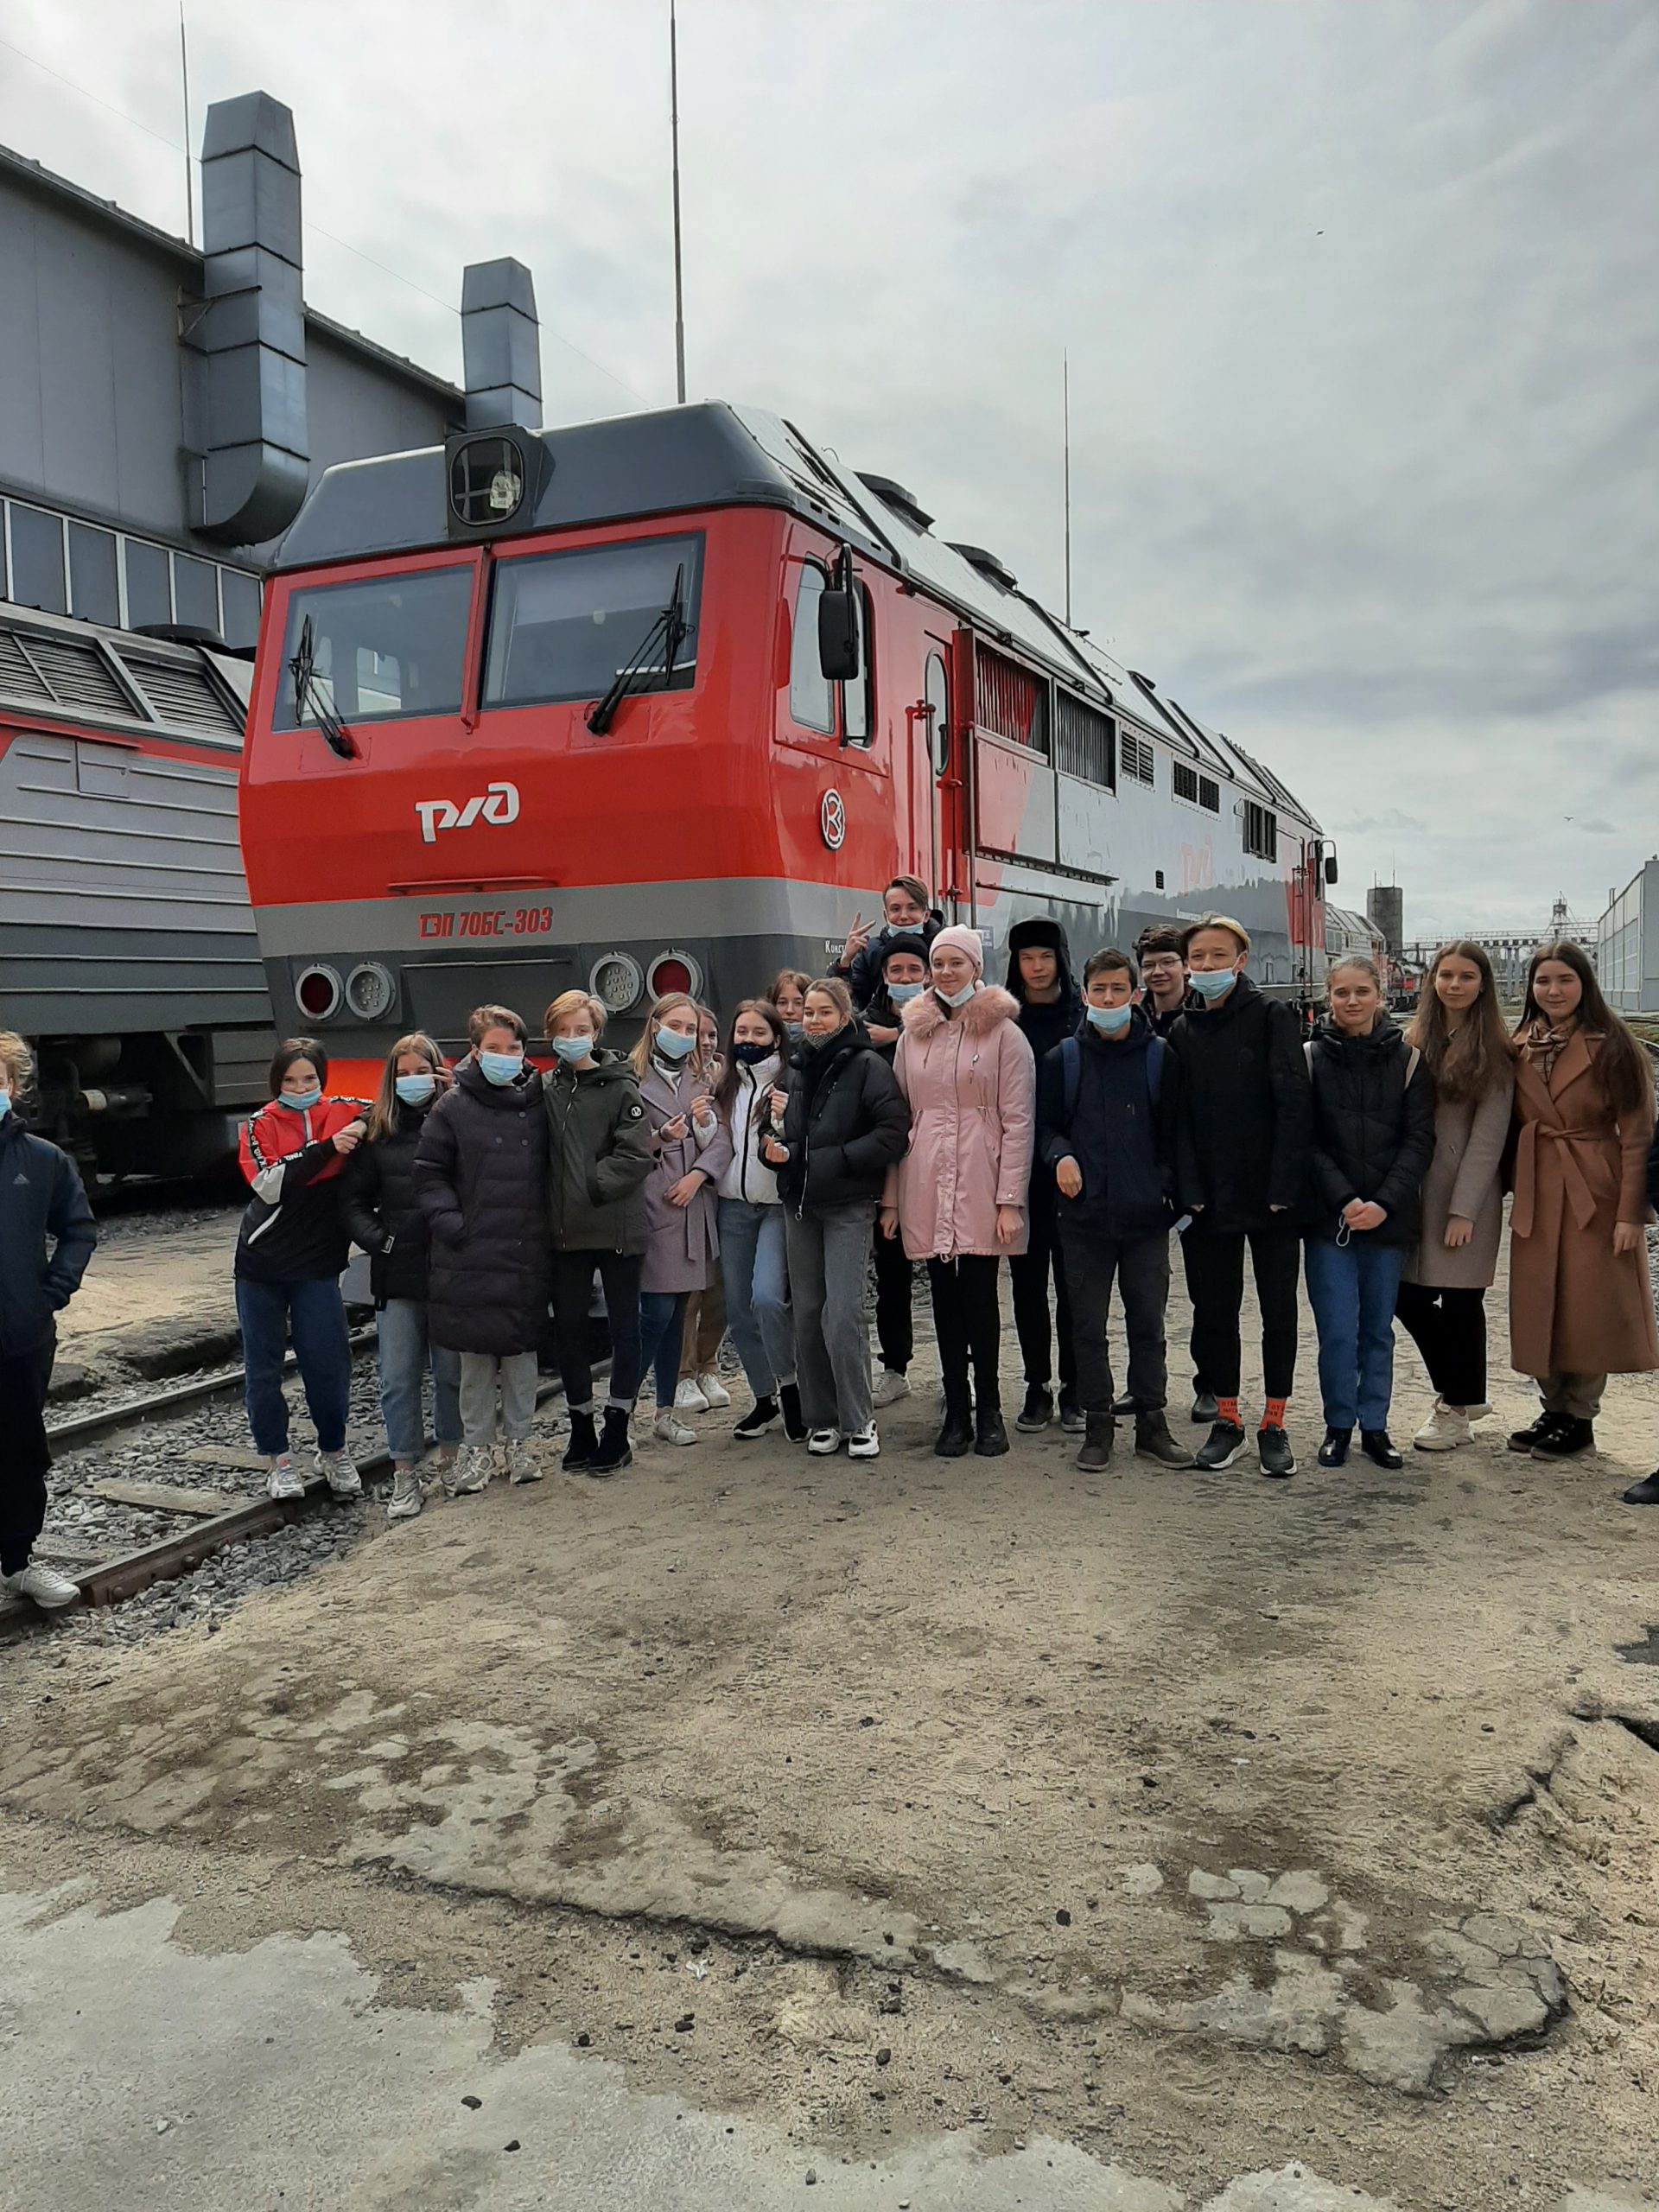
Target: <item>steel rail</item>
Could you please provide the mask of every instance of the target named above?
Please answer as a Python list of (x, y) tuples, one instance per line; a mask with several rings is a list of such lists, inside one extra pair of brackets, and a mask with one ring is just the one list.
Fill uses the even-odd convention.
[[(48, 1446), (68, 1447), (242, 1387), (246, 1374), (244, 1367), (239, 1365), (225, 1372), (175, 1384), (143, 1397), (50, 1424), (46, 1430)], [(353, 1355), (374, 1344), (378, 1332), (372, 1327), (353, 1332), (347, 1341)], [(291, 1350), (285, 1357), (282, 1371), (285, 1376), (296, 1370), (296, 1359)]]

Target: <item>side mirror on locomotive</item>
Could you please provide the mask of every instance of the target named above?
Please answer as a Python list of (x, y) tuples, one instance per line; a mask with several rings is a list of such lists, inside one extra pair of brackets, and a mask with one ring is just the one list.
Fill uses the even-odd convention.
[(1324, 877), (1326, 886), (1334, 887), (1338, 881), (1338, 861), (1335, 854), (1326, 855), (1324, 863)]
[(835, 583), (819, 594), (817, 613), (820, 671), (826, 681), (845, 682), (856, 680), (861, 673), (860, 589), (853, 575), (850, 555), (844, 550), (836, 569)]

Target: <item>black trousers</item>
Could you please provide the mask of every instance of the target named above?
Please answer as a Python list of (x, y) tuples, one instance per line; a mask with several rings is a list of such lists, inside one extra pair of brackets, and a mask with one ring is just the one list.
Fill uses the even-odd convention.
[(612, 1351), (608, 1402), (632, 1409), (641, 1377), (640, 1290), (643, 1255), (626, 1255), (609, 1250), (562, 1250), (552, 1256), (551, 1295), (558, 1365), (568, 1408), (586, 1409), (593, 1404), (592, 1344), (589, 1307), (595, 1268), (599, 1272), (607, 1313)]
[(1300, 1270), (1300, 1236), (1295, 1227), (1278, 1224), (1238, 1233), (1205, 1231), (1194, 1224), (1185, 1236), (1187, 1279), (1193, 1306), (1192, 1351), (1196, 1366), (1208, 1388), (1218, 1396), (1236, 1397), (1240, 1390), (1242, 1358), (1240, 1328), (1245, 1246), (1249, 1244), (1262, 1319), (1262, 1355), (1265, 1395), (1288, 1398), (1294, 1387), (1298, 1332), (1298, 1294)]
[(913, 1357), (912, 1262), (906, 1256), (901, 1238), (883, 1236), (878, 1224), (874, 1241), (874, 1270), (876, 1281), (876, 1335), (882, 1368), (904, 1374)]
[(55, 1351), (55, 1332), (41, 1344), (22, 1353), (0, 1357), (0, 1573), (16, 1573), (26, 1567), (44, 1522), (47, 1504), (47, 1474), (52, 1462), (42, 1415)]
[[(1187, 1287), (1189, 1300), (1196, 1317), (1197, 1295), (1193, 1288), (1192, 1264), (1190, 1255), (1194, 1241), (1189, 1232), (1178, 1238), (1182, 1255), (1184, 1274)], [(1207, 1382), (1198, 1364), (1197, 1355), (1195, 1319), (1193, 1331), (1189, 1338), (1193, 1361), (1193, 1387), (1195, 1397), (1203, 1395), (1213, 1387)]]
[(1130, 1241), (1089, 1234), (1067, 1225), (1062, 1230), (1062, 1249), (1075, 1336), (1075, 1358), (1081, 1405), (1087, 1414), (1110, 1414), (1115, 1396), (1107, 1330), (1115, 1279), (1122, 1298), (1128, 1344), (1128, 1386), (1139, 1414), (1161, 1410), (1166, 1401), (1165, 1315), (1170, 1278), (1168, 1231)]
[(999, 1262), (995, 1256), (967, 1255), (950, 1262), (933, 1259), (927, 1262), (942, 1380), (948, 1403), (961, 1404), (968, 1400), (970, 1363), (978, 1403), (988, 1407), (1000, 1404), (998, 1376), (1000, 1351)]
[(1058, 1336), (1058, 1367), (1061, 1392), (1070, 1396), (1077, 1388), (1077, 1371), (1065, 1268), (1060, 1249), (1058, 1224), (1052, 1198), (1039, 1198), (1034, 1184), (1029, 1208), (1029, 1245), (1026, 1254), (1009, 1258), (1014, 1312), (1027, 1386), (1048, 1387), (1052, 1378), (1049, 1284), (1052, 1273), (1054, 1283), (1054, 1323)]
[(1485, 1403), (1487, 1380), (1487, 1343), (1484, 1288), (1440, 1287), (1402, 1281), (1396, 1296), (1396, 1316), (1415, 1342), (1439, 1397), (1448, 1406), (1464, 1407)]

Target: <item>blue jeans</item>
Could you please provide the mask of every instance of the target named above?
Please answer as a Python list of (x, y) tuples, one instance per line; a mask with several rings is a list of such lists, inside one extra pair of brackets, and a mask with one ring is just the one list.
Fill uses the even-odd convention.
[(679, 1380), (684, 1313), (690, 1293), (671, 1294), (642, 1292), (639, 1301), (641, 1378), (654, 1368), (658, 1410), (672, 1408)]
[(276, 1282), (236, 1281), (236, 1304), (243, 1342), (245, 1407), (257, 1451), (273, 1458), (289, 1449), (289, 1419), (282, 1382), (286, 1332), (290, 1326), (297, 1366), (321, 1452), (336, 1452), (344, 1448), (350, 1378), (350, 1352), (345, 1313), (337, 1277)]
[(423, 1402), (424, 1380), (429, 1366), (434, 1389), (434, 1430), (440, 1446), (457, 1447), (462, 1433), (459, 1397), (461, 1368), (459, 1353), (428, 1344), (426, 1302), (410, 1300), (391, 1300), (378, 1315), (378, 1365), (382, 1414), (390, 1454), (396, 1464), (414, 1465), (423, 1458), (426, 1441)]
[(1306, 1246), (1306, 1281), (1318, 1331), (1319, 1377), (1325, 1424), (1333, 1428), (1371, 1430), (1387, 1427), (1392, 1392), (1395, 1309), (1406, 1252), (1404, 1246), (1379, 1244), (1361, 1235), (1343, 1247), (1326, 1240), (1310, 1240)]
[(793, 1328), (789, 1306), (783, 1205), (721, 1198), (717, 1205), (720, 1258), (725, 1286), (728, 1323), (751, 1390), (757, 1399), (775, 1397), (778, 1386), (795, 1380), (795, 1351)]

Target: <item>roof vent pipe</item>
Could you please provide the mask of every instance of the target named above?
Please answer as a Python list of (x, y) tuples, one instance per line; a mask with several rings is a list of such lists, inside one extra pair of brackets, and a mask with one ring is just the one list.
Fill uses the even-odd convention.
[(468, 430), (511, 424), (539, 430), (543, 422), (538, 321), (531, 270), (512, 257), (467, 266), (463, 274), (461, 323), (466, 408), (465, 426)]
[(206, 355), (206, 452), (200, 530), (236, 545), (258, 544), (284, 531), (303, 503), (308, 476), (300, 170), (290, 109), (262, 92), (210, 105), (204, 131), (201, 175), (206, 310), (190, 341)]

